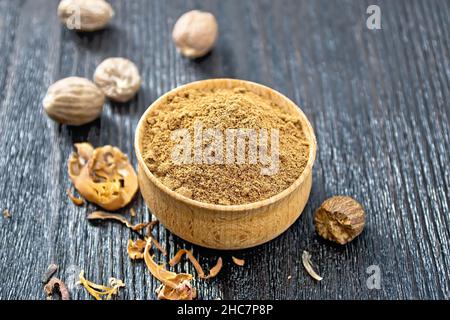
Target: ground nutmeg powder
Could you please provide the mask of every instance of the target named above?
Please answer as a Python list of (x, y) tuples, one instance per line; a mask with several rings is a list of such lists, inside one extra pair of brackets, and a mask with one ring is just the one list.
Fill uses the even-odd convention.
[[(228, 89), (185, 89), (168, 96), (160, 107), (154, 109), (147, 115), (142, 144), (144, 161), (152, 173), (167, 187), (191, 199), (212, 204), (233, 205), (250, 203), (266, 199), (279, 193), (290, 186), (302, 174), (308, 159), (309, 143), (305, 136), (300, 116), (290, 114), (270, 100), (243, 88), (232, 88)], [(242, 132), (255, 134), (256, 140), (244, 135), (240, 141), (238, 138)], [(173, 157), (177, 150), (185, 156), (182, 162)], [(245, 155), (245, 161), (237, 155), (240, 151), (240, 156)], [(262, 151), (267, 157), (260, 156)], [(238, 128), (244, 131), (236, 133)]]

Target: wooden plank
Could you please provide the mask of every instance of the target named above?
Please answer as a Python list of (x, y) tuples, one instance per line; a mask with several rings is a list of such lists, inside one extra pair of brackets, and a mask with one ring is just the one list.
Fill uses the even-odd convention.
[[(123, 279), (128, 287), (119, 294), (120, 299), (155, 299), (154, 291), (159, 284), (149, 273), (142, 262), (130, 262), (126, 252), (126, 243), (133, 235), (117, 223), (88, 223), (84, 217), (96, 206), (74, 207), (64, 192), (70, 185), (65, 166), (74, 142), (88, 141), (96, 145), (112, 144), (122, 149), (136, 163), (132, 145), (137, 122), (150, 103), (171, 88), (195, 80), (218, 77), (230, 77), (256, 81), (279, 90), (301, 106), (315, 128), (318, 147), (311, 198), (300, 219), (284, 234), (265, 245), (237, 252), (220, 252), (190, 245), (159, 226), (154, 233), (172, 256), (180, 247), (192, 248), (202, 264), (212, 266), (219, 255), (224, 257), (225, 265), (218, 278), (209, 281), (195, 280), (200, 299), (398, 299), (405, 298), (450, 299), (450, 218), (449, 213), (450, 175), (449, 163), (450, 139), (449, 112), (450, 84), (449, 1), (379, 1), (382, 15), (382, 30), (368, 30), (365, 24), (370, 1), (303, 1), (291, 0), (269, 1), (182, 1), (110, 0), (117, 14), (108, 29), (90, 34), (77, 34), (62, 27), (56, 15), (57, 0), (0, 1), (0, 205), (12, 211), (12, 219), (0, 219), (0, 240), (3, 244), (0, 254), (0, 299), (44, 299), (40, 278), (49, 263), (56, 262), (75, 299), (88, 299), (86, 292), (74, 285), (82, 268), (90, 280), (103, 284), (112, 276)], [(43, 114), (41, 102), (48, 86), (59, 78), (74, 75), (90, 78), (99, 62), (109, 56), (123, 56), (135, 61), (142, 73), (143, 85), (137, 97), (127, 104), (106, 103), (101, 119), (78, 128), (57, 125)], [(368, 226), (362, 235), (344, 247), (333, 245), (320, 239), (314, 232), (313, 213), (323, 200), (334, 194), (348, 194), (360, 200), (367, 210)], [(212, 54), (191, 62), (179, 56), (171, 42), (171, 28), (180, 14), (195, 7), (216, 13), (220, 27), (220, 39)], [(301, 264), (301, 250), (309, 250), (324, 279), (320, 284), (308, 277)], [(366, 283), (369, 265), (379, 265), (381, 272), (381, 290), (368, 290)], [(132, 205), (138, 212), (137, 222), (152, 218), (139, 196)], [(231, 264), (231, 255), (246, 259), (245, 267)], [(193, 267), (184, 261), (174, 270), (193, 272)]]

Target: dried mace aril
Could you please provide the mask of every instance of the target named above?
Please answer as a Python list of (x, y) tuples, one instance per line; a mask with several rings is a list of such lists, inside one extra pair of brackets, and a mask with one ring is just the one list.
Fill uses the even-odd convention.
[(173, 300), (192, 300), (196, 298), (196, 289), (192, 287), (191, 282), (193, 278), (192, 274), (180, 273), (179, 274), (166, 270), (163, 265), (156, 263), (150, 253), (150, 249), (153, 243), (151, 238), (148, 238), (144, 252), (144, 260), (149, 270), (153, 276), (163, 283), (157, 290), (158, 299)]
[(322, 237), (340, 244), (345, 244), (351, 241), (362, 232), (365, 224), (365, 213), (361, 204), (352, 198), (347, 196), (333, 196), (323, 202), (321, 206), (316, 210), (314, 220), (316, 232)]
[(114, 220), (118, 221), (122, 223), (132, 230), (138, 232), (145, 228), (149, 225), (151, 224), (151, 222), (141, 223), (134, 225), (127, 219), (124, 217), (118, 214), (111, 213), (99, 211), (95, 211), (88, 215), (87, 218), (89, 220)]
[(79, 284), (83, 285), (83, 286), (88, 292), (92, 296), (97, 300), (110, 300), (111, 298), (119, 293), (119, 289), (125, 287), (125, 285), (122, 280), (111, 277), (108, 282), (110, 287), (96, 284), (88, 280), (84, 276), (84, 271), (81, 271), (79, 275)]
[(133, 167), (130, 163), (126, 155), (122, 153), (119, 149), (108, 145), (94, 149), (89, 143), (80, 143), (75, 144), (76, 152), (72, 154), (68, 162), (68, 169), (70, 178), (78, 192), (87, 200), (96, 204), (107, 210), (113, 211), (122, 208), (131, 202), (138, 189), (138, 185), (137, 176)]
[(143, 259), (144, 257), (144, 252), (147, 241), (140, 239), (138, 239), (134, 241), (130, 239), (128, 242), (127, 248), (127, 252), (130, 259), (135, 260)]
[(239, 266), (244, 266), (245, 264), (245, 260), (237, 258), (233, 256), (232, 255), (232, 260), (234, 263), (235, 264)]

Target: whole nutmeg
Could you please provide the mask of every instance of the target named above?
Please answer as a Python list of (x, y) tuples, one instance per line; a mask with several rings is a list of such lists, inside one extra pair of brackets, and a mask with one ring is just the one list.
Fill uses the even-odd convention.
[(365, 224), (365, 213), (361, 204), (352, 198), (347, 196), (333, 196), (323, 202), (321, 206), (316, 210), (314, 219), (316, 232), (322, 237), (340, 244), (345, 244), (351, 241), (362, 232)]
[(174, 26), (172, 34), (173, 39), (178, 50), (185, 56), (189, 58), (197, 58), (206, 55), (212, 48), (217, 40), (218, 32), (218, 24), (213, 14), (197, 10), (192, 10), (182, 15), (177, 21)]
[(105, 97), (102, 91), (92, 82), (87, 79), (78, 77), (70, 77), (59, 80), (49, 87), (43, 102), (44, 109), (50, 118), (60, 123), (77, 126), (90, 122), (99, 117), (102, 111)]
[(104, 0), (62, 0), (57, 9), (60, 20), (70, 29), (74, 29), (80, 31), (96, 31), (102, 29), (107, 25), (114, 15), (114, 11), (109, 3)]
[(138, 69), (132, 61), (122, 58), (108, 58), (101, 63), (96, 69), (94, 75), (94, 81), (100, 88), (104, 92), (107, 97), (115, 101), (122, 102), (128, 101), (136, 94), (139, 89), (141, 84), (141, 80)]

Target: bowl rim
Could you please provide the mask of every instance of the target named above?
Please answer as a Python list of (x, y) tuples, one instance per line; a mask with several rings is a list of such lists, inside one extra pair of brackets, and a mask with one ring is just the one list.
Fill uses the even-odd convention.
[[(230, 78), (216, 78), (210, 79), (195, 81), (182, 85), (168, 91), (162, 95), (151, 104), (142, 115), (135, 130), (134, 148), (139, 167), (139, 171), (143, 170), (146, 177), (150, 180), (161, 190), (170, 196), (178, 200), (193, 206), (214, 211), (222, 211), (237, 212), (258, 209), (277, 202), (286, 197), (303, 184), (303, 183), (312, 170), (316, 155), (317, 142), (312, 125), (300, 107), (287, 97), (276, 90), (264, 85), (250, 81)], [(302, 125), (305, 125), (307, 129), (306, 135), (310, 144), (307, 164), (298, 178), (287, 188), (269, 198), (255, 202), (235, 205), (221, 205), (203, 202), (191, 199), (180, 194), (172, 190), (163, 184), (157, 177), (153, 175), (143, 159), (141, 149), (141, 132), (143, 132), (147, 116), (153, 108), (159, 106), (164, 99), (168, 96), (179, 91), (187, 89), (193, 86), (197, 87), (202, 84), (225, 82), (238, 85), (244, 83), (251, 87), (255, 87), (272, 93), (284, 100), (298, 112), (302, 120)]]

